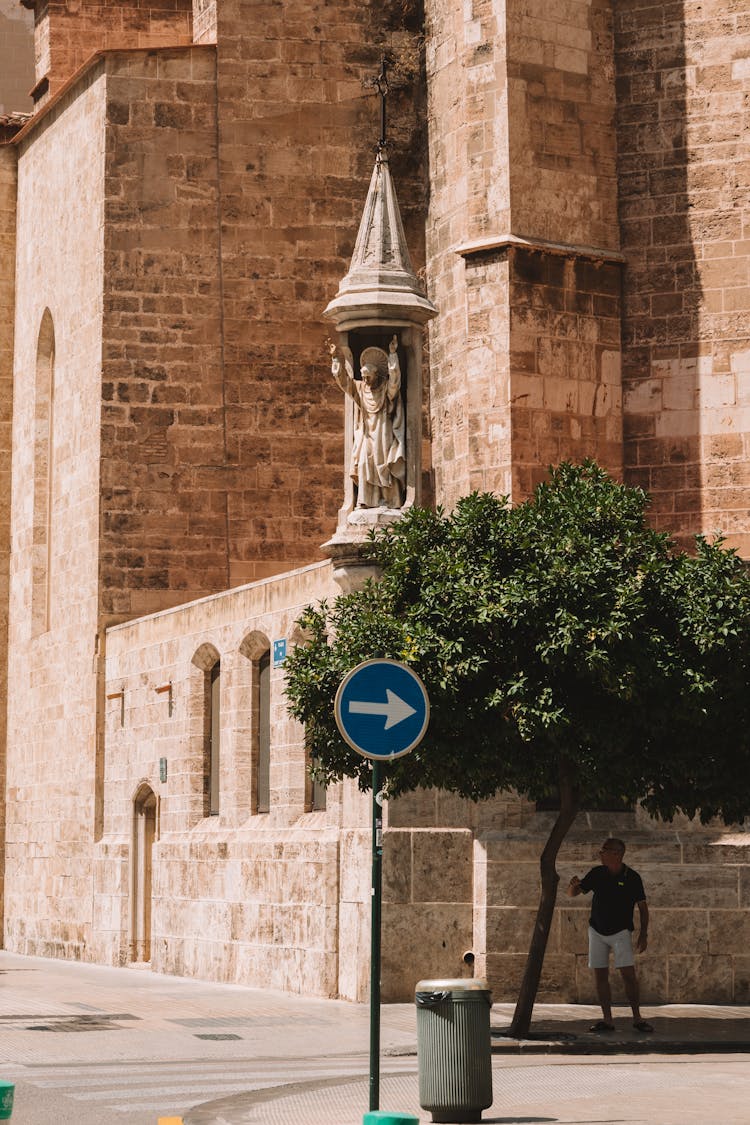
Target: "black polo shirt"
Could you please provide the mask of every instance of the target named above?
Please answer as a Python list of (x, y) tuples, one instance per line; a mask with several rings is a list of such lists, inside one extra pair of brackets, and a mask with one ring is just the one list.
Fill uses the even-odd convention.
[(590, 921), (592, 928), (602, 935), (610, 935), (626, 929), (633, 931), (633, 911), (636, 903), (644, 901), (646, 897), (642, 881), (639, 874), (625, 865), (618, 874), (611, 874), (605, 865), (601, 865), (591, 869), (580, 882), (583, 892), (593, 891), (593, 897)]

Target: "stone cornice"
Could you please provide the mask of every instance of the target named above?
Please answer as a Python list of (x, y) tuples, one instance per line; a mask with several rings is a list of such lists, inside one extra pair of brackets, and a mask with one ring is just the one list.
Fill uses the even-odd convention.
[(509, 248), (517, 248), (570, 257), (582, 258), (595, 261), (623, 264), (626, 260), (625, 256), (619, 251), (582, 245), (559, 243), (537, 238), (528, 238), (508, 233), (502, 235), (488, 236), (463, 243), (453, 249), (456, 254), (468, 259), (478, 255), (490, 253)]

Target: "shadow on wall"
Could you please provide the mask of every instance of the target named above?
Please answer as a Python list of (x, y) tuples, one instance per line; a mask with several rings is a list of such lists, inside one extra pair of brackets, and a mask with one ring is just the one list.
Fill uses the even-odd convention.
[(627, 259), (623, 280), (624, 467), (626, 480), (647, 489), (652, 495), (652, 520), (657, 526), (674, 532), (684, 544), (702, 528), (700, 414), (701, 370), (700, 315), (704, 297), (693, 242), (691, 190), (687, 179), (692, 152), (688, 144), (688, 96), (694, 70), (687, 65), (686, 28), (682, 5), (665, 6), (661, 0), (647, 0), (639, 5), (614, 5), (620, 226), (623, 250)]

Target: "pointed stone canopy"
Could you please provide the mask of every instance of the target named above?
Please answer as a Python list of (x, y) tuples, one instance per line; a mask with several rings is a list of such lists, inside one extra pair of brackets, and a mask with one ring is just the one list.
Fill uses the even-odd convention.
[(324, 315), (334, 321), (338, 329), (344, 330), (365, 324), (390, 324), (398, 320), (421, 325), (434, 317), (438, 311), (425, 294), (412, 269), (397, 200), (385, 152), (381, 149), (377, 155), (358, 235), (349, 270), (340, 284), (338, 293), (325, 310)]

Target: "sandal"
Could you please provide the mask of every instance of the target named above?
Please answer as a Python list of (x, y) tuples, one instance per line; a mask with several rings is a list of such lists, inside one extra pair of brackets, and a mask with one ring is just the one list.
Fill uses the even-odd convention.
[(646, 1033), (650, 1033), (654, 1031), (653, 1026), (649, 1022), (644, 1019), (641, 1019), (633, 1023), (634, 1030)]
[(608, 1023), (603, 1020), (600, 1020), (590, 1026), (589, 1031), (598, 1033), (603, 1032), (612, 1032), (615, 1030), (614, 1025)]

